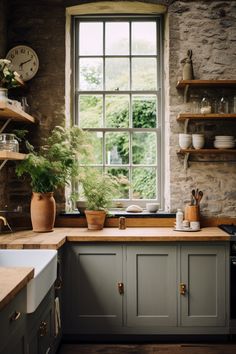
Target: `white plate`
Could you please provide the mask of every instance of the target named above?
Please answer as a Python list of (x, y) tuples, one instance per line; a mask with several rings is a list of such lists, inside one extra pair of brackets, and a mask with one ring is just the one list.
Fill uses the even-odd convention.
[(178, 229), (174, 228), (173, 230), (175, 231), (184, 232), (196, 232), (202, 230), (200, 229), (192, 229), (192, 228)]

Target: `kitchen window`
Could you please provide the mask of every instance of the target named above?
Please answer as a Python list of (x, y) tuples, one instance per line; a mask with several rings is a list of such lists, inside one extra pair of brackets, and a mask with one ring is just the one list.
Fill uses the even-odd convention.
[(74, 83), (74, 123), (82, 128), (90, 131), (93, 137), (95, 156), (93, 167), (119, 177), (121, 184), (119, 195), (114, 198), (126, 204), (132, 203), (141, 204), (147, 201), (161, 201), (162, 167), (162, 103), (161, 84), (162, 80), (161, 65), (161, 41), (160, 18), (151, 16), (141, 17), (83, 17), (74, 17), (74, 69), (73, 73)]

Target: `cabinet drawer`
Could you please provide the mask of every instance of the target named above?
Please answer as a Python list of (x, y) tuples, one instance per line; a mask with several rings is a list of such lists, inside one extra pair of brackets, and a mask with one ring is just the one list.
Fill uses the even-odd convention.
[(4, 346), (7, 342), (10, 337), (10, 336), (14, 335), (15, 331), (17, 331), (20, 327), (24, 327), (25, 323), (26, 301), (26, 286), (25, 288), (21, 290), (13, 300), (1, 311), (0, 318), (0, 352)]

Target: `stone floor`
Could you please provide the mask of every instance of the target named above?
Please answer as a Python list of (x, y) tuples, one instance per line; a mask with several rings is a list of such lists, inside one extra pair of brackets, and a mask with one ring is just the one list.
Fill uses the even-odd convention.
[(194, 344), (189, 344), (62, 344), (57, 354), (236, 354), (236, 343), (210, 344), (200, 344), (198, 343)]

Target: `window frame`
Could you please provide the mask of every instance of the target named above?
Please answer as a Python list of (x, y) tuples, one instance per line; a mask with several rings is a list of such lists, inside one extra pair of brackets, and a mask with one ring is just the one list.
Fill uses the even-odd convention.
[[(99, 16), (93, 15), (79, 15), (73, 16), (72, 29), (72, 53), (71, 57), (72, 61), (72, 78), (71, 82), (72, 104), (72, 124), (78, 125), (78, 98), (79, 94), (91, 94), (103, 96), (103, 105), (105, 105), (105, 96), (117, 94), (124, 95), (129, 95), (131, 103), (131, 97), (134, 95), (142, 95), (144, 96), (149, 94), (157, 96), (157, 120), (158, 126), (155, 128), (92, 128), (85, 130), (94, 131), (98, 131), (102, 133), (104, 138), (105, 132), (120, 131), (118, 132), (128, 131), (131, 136), (134, 131), (143, 132), (156, 131), (157, 137), (157, 159), (155, 167), (156, 167), (157, 185), (157, 199), (143, 199), (121, 200), (122, 204), (126, 206), (134, 203), (144, 207), (147, 202), (156, 202), (160, 203), (160, 209), (164, 209), (164, 117), (163, 76), (163, 29), (162, 16), (158, 15), (118, 15), (115, 14), (111, 15), (103, 15)], [(156, 21), (157, 34), (156, 43), (156, 53), (155, 55), (157, 63), (157, 88), (154, 92), (153, 90), (134, 91), (130, 89), (126, 91), (110, 91), (104, 90), (105, 79), (105, 75), (103, 75), (103, 90), (79, 90), (78, 80), (80, 79), (77, 70), (78, 66), (77, 61), (79, 57), (78, 40), (76, 40), (76, 30), (79, 34), (78, 27), (80, 22), (103, 22), (103, 28), (105, 28), (105, 22), (110, 20), (111, 21), (129, 21), (130, 23), (134, 21)], [(122, 58), (127, 57), (131, 59), (137, 57), (142, 57), (142, 55), (132, 55), (131, 50), (131, 41), (129, 41), (130, 50), (128, 55), (105, 55), (105, 46), (103, 45), (103, 51), (102, 55), (85, 55), (84, 57), (89, 57), (93, 58), (100, 57), (105, 58), (109, 57)], [(128, 167), (132, 171), (132, 166), (137, 167), (130, 161), (128, 165), (124, 165), (108, 166), (111, 167)], [(102, 166), (103, 170), (107, 167), (105, 156), (103, 156), (103, 162)], [(136, 166), (138, 167), (149, 167), (149, 165), (141, 165), (141, 164)], [(146, 58), (155, 56), (153, 55), (143, 55)], [(105, 31), (103, 31), (103, 44), (105, 39)], [(103, 139), (103, 145), (105, 144), (105, 139)], [(105, 150), (104, 146), (103, 147), (103, 155)], [(130, 82), (133, 80), (130, 76)], [(131, 112), (131, 104), (130, 106), (130, 114)], [(104, 111), (105, 113), (105, 107), (103, 107)]]

